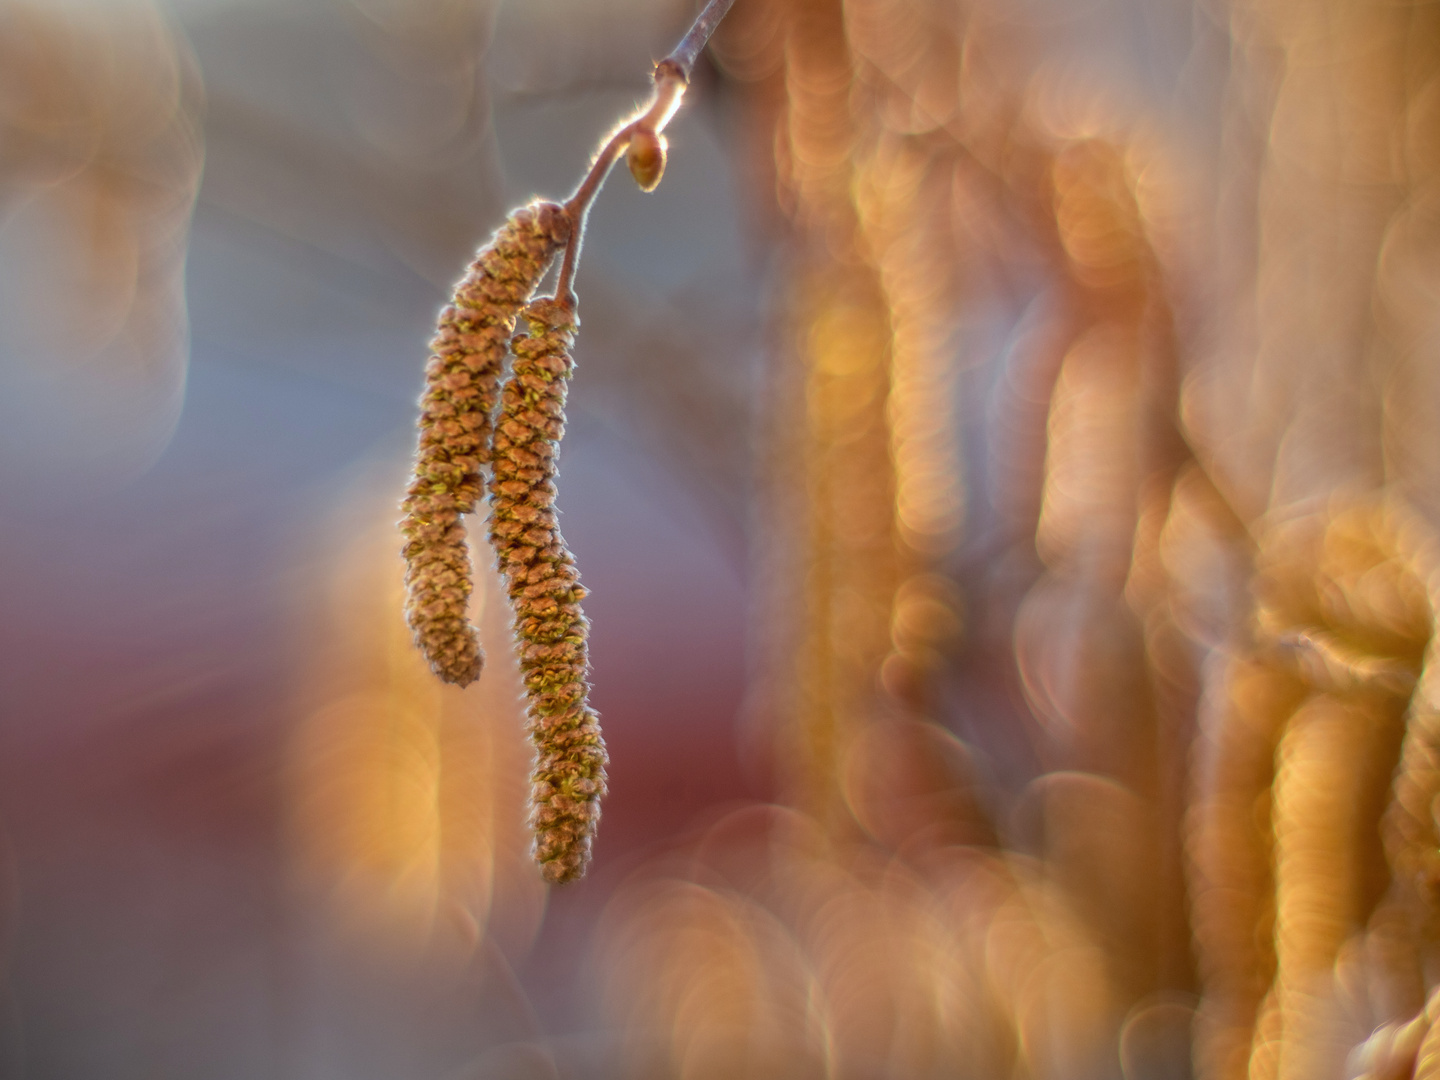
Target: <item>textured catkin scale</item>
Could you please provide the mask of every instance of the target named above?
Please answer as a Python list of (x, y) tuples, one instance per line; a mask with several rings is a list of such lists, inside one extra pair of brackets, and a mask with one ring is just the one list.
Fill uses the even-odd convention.
[(407, 593), (406, 616), (417, 645), (442, 680), (464, 686), (478, 678), (483, 661), (476, 631), (466, 620), (466, 606), (474, 583), (462, 515), (474, 511), (481, 489), (480, 467), (490, 460), (491, 418), (498, 398), (499, 378), (517, 315), (568, 236), (569, 220), (558, 205), (538, 201), (515, 212), (476, 257), (440, 317), (421, 401), (420, 436), (413, 481), (401, 506)]
[(606, 785), (606, 753), (595, 712), (588, 705), (587, 623), (579, 604), (586, 594), (558, 526), (554, 507), (556, 458), (563, 430), (566, 387), (574, 367), (570, 353), (577, 322), (571, 307), (548, 297), (529, 304), (522, 313), (529, 330), (513, 339), (513, 375), (504, 388), (494, 436), (490, 536), (513, 607), (516, 643), (528, 699), (527, 727), (537, 754), (532, 779), (530, 823), (534, 834), (534, 855), (547, 881), (558, 884), (579, 878), (586, 867)]

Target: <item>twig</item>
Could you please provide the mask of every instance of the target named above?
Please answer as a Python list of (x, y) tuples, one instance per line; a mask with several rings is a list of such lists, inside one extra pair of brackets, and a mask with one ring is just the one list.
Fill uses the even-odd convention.
[(733, 4), (733, 0), (710, 0), (681, 41), (664, 62), (672, 62), (680, 68), (682, 75), (687, 81), (696, 60), (718, 25)]
[(665, 164), (665, 143), (661, 133), (679, 107), (697, 57), (735, 0), (710, 0), (673, 51), (656, 65), (651, 99), (602, 143), (584, 179), (563, 207), (572, 225), (554, 295), (573, 309), (576, 302), (572, 286), (590, 206), (620, 154), (629, 150), (631, 171), (644, 190), (651, 190), (659, 182)]

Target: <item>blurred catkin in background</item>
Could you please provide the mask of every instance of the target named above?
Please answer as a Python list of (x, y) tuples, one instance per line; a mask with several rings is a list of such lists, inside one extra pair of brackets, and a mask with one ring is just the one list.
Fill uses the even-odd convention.
[[(448, 290), (512, 206), (563, 196), (694, 12), (678, 1), (0, 1), (0, 724), (1, 1072), (15, 1076), (546, 1077), (1199, 1077), (1203, 1080), (1439, 1076), (1440, 740), (1432, 649), (1440, 506), (1436, 190), (1440, 31), (1433, 3), (1342, 0), (737, 0), (668, 132), (664, 181), (646, 195), (617, 175), (597, 202), (576, 286), (586, 311), (558, 458), (566, 544), (585, 565), (586, 590), (527, 612), (531, 654), (512, 658), (503, 564), (459, 565), (488, 442), (463, 403), (498, 384), (450, 368), (507, 340), (545, 255), (519, 273), (493, 316)], [(528, 859), (525, 682), (554, 636), (574, 637), (608, 727), (610, 799), (586, 883), (552, 894)], [(579, 764), (552, 753), (536, 813), (565, 870), (584, 860), (601, 751)], [(394, 498), (415, 448), (411, 412), (438, 312), (417, 486), (408, 505), (409, 627)], [(493, 530), (561, 529), (546, 492)], [(465, 690), (432, 679), (410, 631), (457, 684), (475, 674), (474, 630), (490, 659)], [(541, 745), (554, 700), (529, 719)]]

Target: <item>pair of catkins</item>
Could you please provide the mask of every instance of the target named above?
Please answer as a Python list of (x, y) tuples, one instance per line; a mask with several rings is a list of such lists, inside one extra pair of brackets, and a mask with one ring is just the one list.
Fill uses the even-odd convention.
[(564, 429), (566, 389), (574, 367), (571, 352), (577, 324), (572, 296), (530, 298), (555, 257), (570, 239), (572, 219), (559, 204), (537, 201), (515, 212), (476, 257), (440, 316), (421, 401), (420, 436), (414, 477), (402, 506), (407, 595), (406, 618), (421, 651), (438, 677), (462, 687), (478, 678), (485, 658), (465, 612), (474, 580), (462, 516), (475, 511), (488, 476), (490, 502), (489, 537), (512, 604), (517, 649), (527, 698), (527, 729), (537, 754), (532, 776), (530, 815), (535, 857), (546, 880), (559, 885), (584, 874), (606, 786), (606, 754), (596, 714), (588, 704), (587, 622), (579, 605), (586, 594), (555, 517), (556, 457)]
[[(654, 67), (651, 99), (604, 139), (579, 187), (564, 205), (539, 200), (513, 213), (473, 262), (441, 315), (426, 373), (415, 476), (402, 507), (407, 590), (406, 616), (418, 646), (441, 679), (463, 686), (479, 677), (483, 659), (476, 632), (465, 616), (474, 581), (462, 516), (476, 509), (488, 466), (490, 503), (489, 539), (508, 590), (527, 700), (527, 729), (537, 751), (529, 801), (534, 855), (546, 880), (558, 884), (579, 878), (586, 868), (606, 786), (606, 753), (595, 713), (588, 705), (587, 623), (579, 604), (586, 594), (560, 532), (554, 506), (556, 465), (577, 318), (571, 287), (589, 206), (620, 155), (642, 191), (654, 190), (664, 172), (668, 150), (662, 131), (680, 105), (696, 60), (734, 0), (708, 0), (674, 50)], [(530, 299), (560, 251), (565, 252), (552, 298)]]

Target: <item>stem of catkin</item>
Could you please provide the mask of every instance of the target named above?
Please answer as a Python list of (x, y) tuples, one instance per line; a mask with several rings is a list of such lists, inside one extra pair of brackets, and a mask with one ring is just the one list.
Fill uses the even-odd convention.
[(626, 154), (631, 172), (642, 190), (653, 191), (663, 174), (667, 152), (663, 131), (679, 107), (698, 56), (735, 0), (709, 0), (675, 49), (655, 66), (652, 96), (629, 120), (624, 122), (600, 145), (584, 178), (564, 207), (571, 220), (571, 235), (567, 244), (555, 292), (556, 297), (574, 303), (572, 285), (581, 249), (588, 210), (610, 170), (621, 154)]
[(571, 350), (578, 322), (570, 302), (544, 297), (529, 304), (522, 313), (529, 330), (514, 337), (512, 378), (505, 385), (494, 435), (490, 535), (513, 607), (515, 634), (528, 701), (527, 728), (537, 753), (532, 779), (530, 822), (534, 835), (534, 855), (546, 880), (558, 884), (579, 878), (586, 867), (606, 785), (606, 753), (595, 712), (588, 705), (587, 623), (579, 604), (586, 594), (559, 527), (554, 507), (556, 459), (564, 427), (567, 384), (574, 367)]
[(442, 311), (426, 371), (426, 386), (421, 400), (420, 435), (413, 480), (402, 504), (407, 596), (405, 614), (417, 644), (437, 675), (450, 684), (466, 685), (478, 678), (484, 661), (476, 630), (466, 620), (466, 606), (474, 584), (462, 515), (473, 512), (481, 490), (480, 468), (490, 458), (491, 418), (499, 393), (499, 380), (516, 317), (570, 233), (570, 217), (555, 203), (536, 202), (515, 212), (481, 251), (455, 289), (452, 302)]

